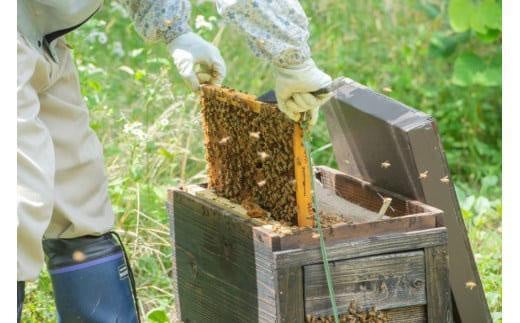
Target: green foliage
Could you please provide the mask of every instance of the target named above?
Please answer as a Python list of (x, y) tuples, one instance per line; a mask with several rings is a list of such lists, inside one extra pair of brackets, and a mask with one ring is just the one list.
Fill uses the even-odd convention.
[(455, 59), (454, 69), (452, 77), (452, 82), (456, 85), (462, 86), (479, 85), (487, 87), (500, 86), (501, 84), (501, 70), (500, 63), (491, 65), (487, 65), (482, 58), (472, 53), (463, 53)]
[[(321, 0), (301, 1), (310, 19), (311, 38), (310, 42), (316, 62), (334, 77), (347, 76), (376, 90), (432, 115), (436, 118), (461, 204), (473, 249), (493, 315), (499, 320), (501, 311), (501, 203), (501, 85), (498, 79), (501, 50), (499, 20), (484, 17), (484, 22), (462, 22), (450, 16), (462, 14), (453, 3), (442, 0), (358, 1)], [(197, 99), (184, 84), (176, 72), (164, 44), (147, 44), (136, 34), (130, 21), (117, 2), (106, 1), (103, 10), (87, 23), (67, 38), (74, 51), (74, 55), (81, 79), (82, 90), (91, 114), (91, 125), (103, 143), (111, 198), (116, 216), (116, 229), (120, 232), (129, 253), (137, 281), (140, 308), (149, 322), (165, 322), (164, 317), (172, 317), (175, 299), (171, 283), (171, 251), (168, 219), (164, 207), (167, 187), (205, 182), (205, 164)], [(226, 27), (217, 43), (228, 66), (226, 85), (260, 95), (273, 87), (269, 64), (253, 57), (243, 38), (234, 28)], [(51, 322), (55, 319), (49, 275), (44, 271), (39, 282), (29, 284), (24, 315), (27, 322)], [(192, 21), (203, 19), (208, 23), (195, 30), (207, 39), (214, 39), (221, 29), (221, 22), (212, 3), (201, 2), (193, 5)], [(336, 166), (324, 119), (321, 115), (312, 135), (315, 163)], [(471, 6), (493, 6), (489, 1), (471, 2)], [(453, 19), (458, 29), (452, 29)]]
[(160, 309), (154, 309), (149, 312), (146, 317), (148, 322), (153, 323), (168, 323), (169, 321), (168, 315), (166, 310), (162, 309), (158, 308)]
[[(497, 0), (483, 0), (479, 1), (467, 0), (450, 0), (449, 7), (449, 12), (450, 24), (453, 30), (458, 33), (473, 34), (484, 43), (499, 44), (501, 36), (501, 2)], [(493, 87), (501, 85), (501, 47), (496, 51), (481, 53), (473, 49), (471, 52), (463, 52), (456, 59), (452, 77), (453, 84), (465, 87), (472, 85), (478, 85), (486, 87)], [(449, 38), (445, 42), (439, 39), (433, 38), (433, 43), (440, 47), (454, 48), (453, 43)], [(466, 38), (468, 42), (470, 38)]]
[(432, 35), (430, 42), (430, 46), (429, 50), (433, 57), (441, 57), (446, 58), (453, 54), (457, 48), (458, 45), (467, 41), (469, 37), (469, 33), (465, 32), (465, 33), (438, 32), (437, 32)]
[(496, 0), (483, 0), (479, 1), (469, 0), (450, 0), (449, 11), (450, 23), (454, 31), (459, 32), (464, 32), (471, 29), (480, 34), (487, 34), (489, 30), (501, 30), (501, 2)]
[(468, 228), (469, 237), (472, 244), (474, 255), (478, 265), (481, 278), (492, 314), (493, 319), (496, 323), (501, 321), (502, 284), (502, 270), (501, 265), (502, 261), (501, 248), (502, 232), (501, 228), (502, 212), (502, 204), (499, 195), (501, 190), (499, 184), (500, 180), (497, 175), (490, 175), (481, 179), (480, 189), (476, 190), (461, 186), (457, 187), (457, 193), (460, 203), (465, 223)]

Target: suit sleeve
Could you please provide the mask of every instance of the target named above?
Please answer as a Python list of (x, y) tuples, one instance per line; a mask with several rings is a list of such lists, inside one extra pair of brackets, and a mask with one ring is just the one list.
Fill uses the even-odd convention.
[(299, 64), (310, 58), (311, 54), (308, 44), (308, 19), (300, 4), (297, 0), (217, 0), (217, 10), (227, 23), (234, 25), (237, 29), (245, 34), (250, 47), (256, 56), (270, 61), (279, 66), (286, 67)]
[(178, 36), (187, 32), (192, 31), (188, 23), (191, 12), (191, 5), (189, 0), (120, 0), (119, 2), (126, 8), (135, 25), (137, 31), (146, 41), (162, 41), (169, 43)]

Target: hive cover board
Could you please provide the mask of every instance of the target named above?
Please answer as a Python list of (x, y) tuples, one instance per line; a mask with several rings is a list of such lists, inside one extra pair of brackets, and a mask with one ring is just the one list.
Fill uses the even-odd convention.
[[(241, 205), (250, 210), (255, 208), (261, 211), (250, 213), (254, 216), (263, 211), (269, 212), (272, 218), (292, 224), (297, 224), (297, 207), (295, 163), (296, 125), (277, 109), (276, 105), (257, 101), (256, 97), (230, 89), (216, 86), (204, 86), (202, 90), (201, 107), (205, 138), (206, 158), (208, 166), (209, 188), (215, 190), (216, 194)], [(297, 136), (301, 141), (303, 136)]]
[(375, 185), (420, 201), (443, 210), (448, 231), (448, 239), (450, 282), (458, 317), (457, 321), (467, 323), (491, 322), (491, 318), (459, 206), (436, 124), (432, 117), (408, 107), (403, 104), (371, 90), (347, 78), (342, 86), (336, 91), (334, 97), (322, 107), (324, 112), (339, 169), (347, 174), (367, 180)]

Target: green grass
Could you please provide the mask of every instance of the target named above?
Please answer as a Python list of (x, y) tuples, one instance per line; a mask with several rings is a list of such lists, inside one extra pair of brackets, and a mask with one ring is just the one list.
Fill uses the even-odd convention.
[[(430, 41), (438, 35), (451, 35), (444, 1), (321, 0), (302, 2), (310, 18), (313, 56), (317, 63), (333, 76), (347, 76), (420, 110), (430, 113), (437, 119), (464, 215), (470, 238), (491, 310), (496, 321), (501, 319), (501, 87), (457, 87), (450, 82), (455, 53), (465, 51), (480, 53), (500, 53), (500, 44), (486, 44), (470, 40), (460, 44), (452, 51), (441, 51)], [(165, 46), (161, 44), (145, 44), (117, 4), (106, 1), (104, 9), (92, 20), (68, 37), (80, 72), (82, 89), (91, 113), (91, 123), (103, 143), (113, 205), (117, 216), (116, 227), (122, 235), (136, 275), (141, 308), (151, 322), (163, 322), (165, 316), (170, 316), (174, 301), (171, 283), (171, 250), (167, 217), (164, 206), (166, 187), (203, 182), (205, 166), (197, 101), (177, 75)], [(269, 64), (253, 57), (242, 38), (231, 27), (225, 27), (219, 46), (228, 66), (228, 76), (224, 84), (258, 95), (274, 86)], [(28, 322), (50, 322), (55, 320), (50, 281), (47, 273), (43, 272), (39, 281), (28, 285), (24, 319)], [(196, 15), (216, 16), (213, 30), (197, 30), (206, 39), (214, 39), (220, 28), (220, 21), (211, 2), (194, 5), (192, 22)], [(322, 147), (330, 142), (322, 116), (314, 132), (314, 148)], [(336, 165), (330, 148), (321, 151), (316, 157), (316, 164)]]

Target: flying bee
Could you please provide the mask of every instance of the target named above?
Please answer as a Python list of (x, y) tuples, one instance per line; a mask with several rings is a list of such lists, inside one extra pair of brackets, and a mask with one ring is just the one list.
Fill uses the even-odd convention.
[(428, 176), (429, 171), (427, 170), (421, 173), (420, 174), (419, 179), (426, 179)]
[(385, 161), (381, 163), (381, 167), (385, 169), (389, 168), (391, 165), (391, 163), (387, 160), (385, 160)]

